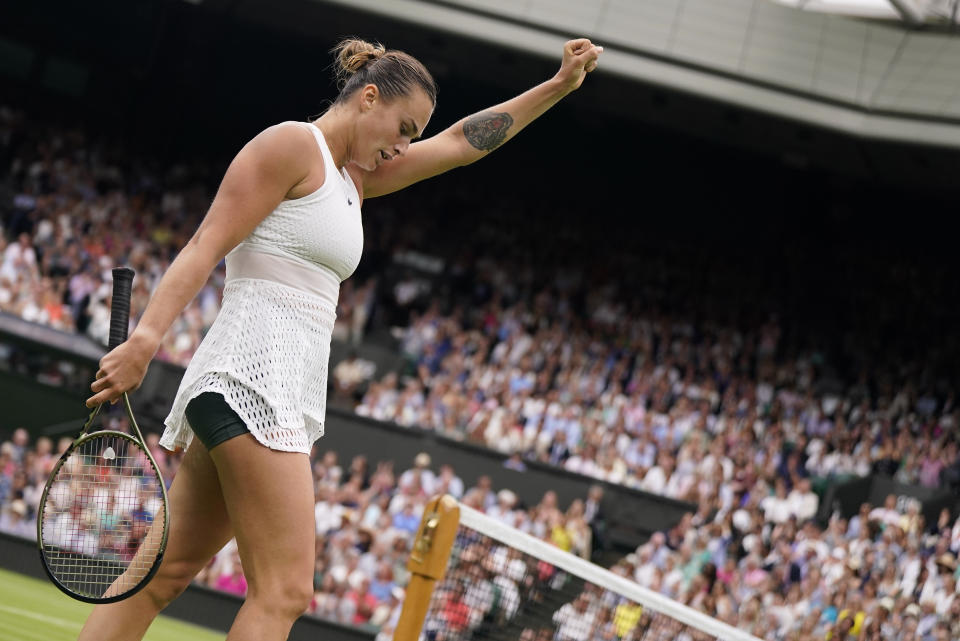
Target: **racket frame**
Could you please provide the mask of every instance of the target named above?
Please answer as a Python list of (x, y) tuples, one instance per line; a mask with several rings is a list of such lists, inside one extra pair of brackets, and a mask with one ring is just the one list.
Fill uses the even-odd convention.
[[(38, 549), (44, 570), (54, 585), (69, 596), (80, 601), (97, 604), (113, 603), (127, 598), (139, 592), (155, 575), (162, 561), (167, 543), (169, 527), (169, 508), (166, 488), (158, 466), (144, 441), (139, 427), (133, 414), (127, 392), (122, 397), (131, 428), (131, 434), (112, 430), (88, 431), (103, 405), (98, 405), (90, 413), (78, 437), (58, 460), (49, 477), (38, 506), (37, 530), (37, 539)], [(73, 452), (89, 440), (109, 436), (125, 439), (137, 445), (146, 456), (158, 479), (162, 498), (164, 517), (164, 525), (157, 555), (152, 566), (145, 576), (133, 587), (120, 594), (108, 597), (95, 597), (79, 594), (63, 584), (50, 568), (44, 551), (43, 534), (44, 513), (48, 494), (53, 485), (59, 471)]]

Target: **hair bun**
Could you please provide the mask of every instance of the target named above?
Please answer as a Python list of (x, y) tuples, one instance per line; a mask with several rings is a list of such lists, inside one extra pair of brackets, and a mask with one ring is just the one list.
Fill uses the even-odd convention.
[(336, 54), (336, 76), (341, 82), (381, 58), (387, 51), (381, 43), (372, 43), (356, 38), (351, 38), (340, 41), (331, 51)]
[(375, 85), (386, 101), (404, 95), (408, 95), (418, 87), (422, 89), (435, 105), (437, 90), (436, 84), (429, 72), (416, 58), (402, 51), (396, 50), (387, 50), (381, 43), (373, 43), (357, 38), (348, 38), (340, 41), (331, 51), (335, 59), (333, 65), (339, 93), (334, 104), (341, 103), (359, 89), (369, 84)]

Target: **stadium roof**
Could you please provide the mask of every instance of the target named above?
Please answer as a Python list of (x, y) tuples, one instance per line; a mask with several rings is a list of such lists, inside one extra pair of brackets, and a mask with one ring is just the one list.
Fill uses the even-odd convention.
[[(603, 72), (674, 91), (694, 94), (728, 104), (863, 138), (960, 149), (960, 78), (955, 71), (960, 55), (960, 39), (928, 29), (901, 28), (887, 20), (866, 20), (794, 9), (777, 0), (694, 0), (678, 4), (672, 0), (611, 0), (607, 3), (583, 3), (576, 0), (538, 0), (527, 3), (495, 0), (321, 0), (340, 7), (366, 11), (533, 54), (553, 58), (560, 42), (570, 34), (585, 35), (605, 45)], [(887, 4), (903, 7), (923, 1), (925, 10), (944, 0), (890, 0)]]
[(901, 20), (913, 25), (946, 19), (955, 23), (957, 19), (956, 7), (959, 3), (954, 0), (771, 0), (774, 2), (803, 10), (879, 19)]

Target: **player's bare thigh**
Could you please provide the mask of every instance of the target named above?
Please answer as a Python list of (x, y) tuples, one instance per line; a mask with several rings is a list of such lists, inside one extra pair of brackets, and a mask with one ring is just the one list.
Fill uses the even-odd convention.
[(169, 493), (170, 519), (167, 550), (154, 582), (172, 581), (169, 590), (189, 582), (232, 537), (233, 532), (225, 505), (216, 468), (207, 450), (198, 439), (194, 439), (186, 452), (177, 472)]
[(262, 445), (249, 433), (224, 442), (213, 449), (211, 455), (217, 467), (226, 505), (236, 537), (245, 575), (249, 582), (251, 598), (260, 591), (282, 599), (285, 594), (292, 602), (312, 596), (312, 576), (315, 554), (314, 494), (308, 454), (272, 450)]

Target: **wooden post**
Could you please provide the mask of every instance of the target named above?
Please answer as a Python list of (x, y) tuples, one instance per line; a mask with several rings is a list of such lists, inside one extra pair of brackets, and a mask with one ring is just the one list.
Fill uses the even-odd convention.
[(445, 573), (459, 523), (459, 504), (452, 496), (442, 495), (431, 499), (426, 505), (407, 565), (411, 575), (401, 613), (393, 636), (394, 641), (415, 641), (419, 639), (422, 627), (436, 583)]

